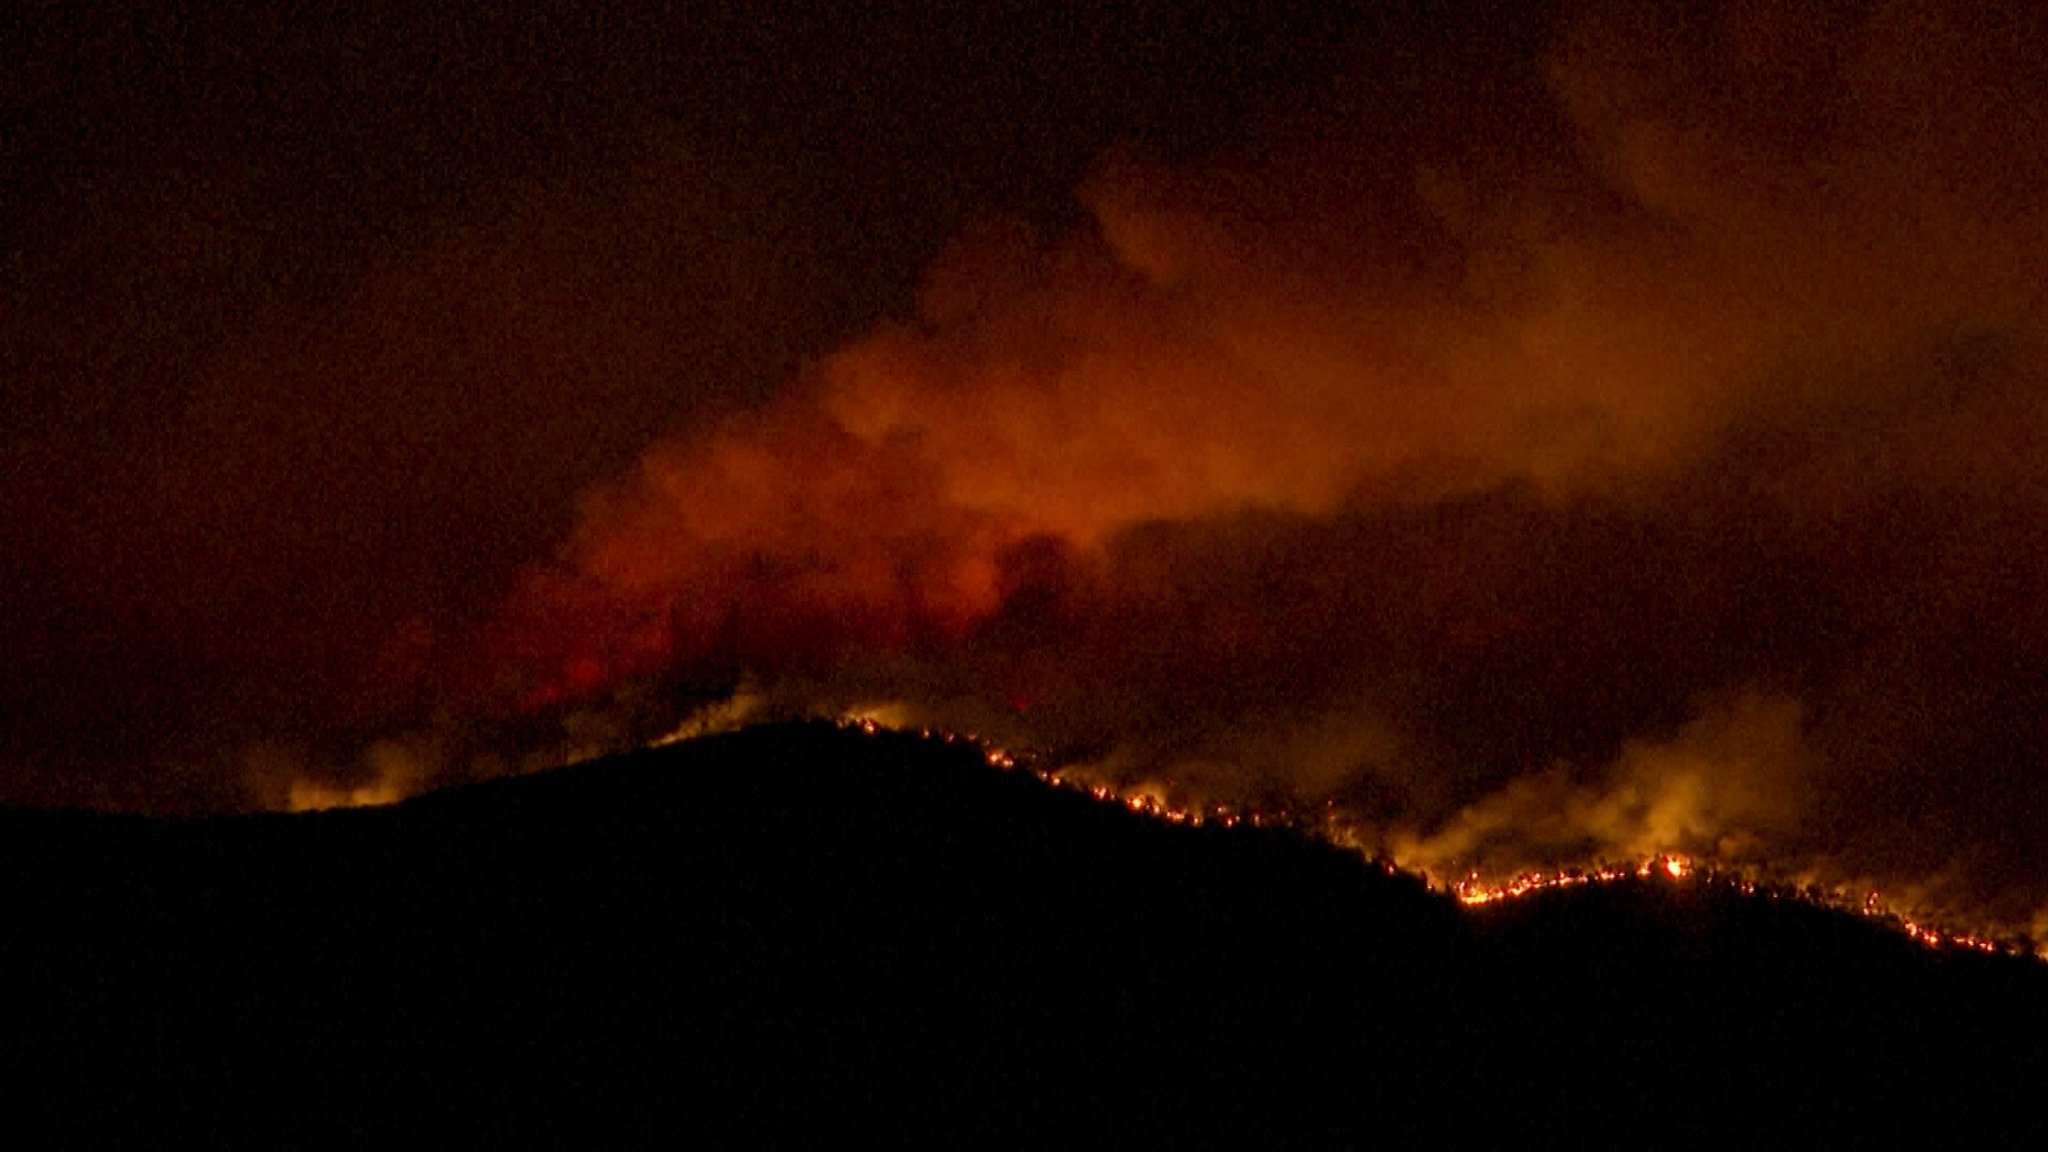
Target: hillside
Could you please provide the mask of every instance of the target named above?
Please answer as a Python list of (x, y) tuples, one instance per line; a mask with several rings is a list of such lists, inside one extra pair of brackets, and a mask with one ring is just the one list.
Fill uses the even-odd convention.
[(1561, 892), (1471, 914), (1408, 878), (1279, 830), (1171, 827), (986, 764), (973, 748), (819, 726), (769, 728), (426, 796), (392, 809), (180, 822), (42, 812), (0, 813), (0, 1007), (8, 1019), (0, 1066), (24, 1107), (88, 1140), (181, 1131), (209, 1144), (615, 1144), (670, 1135), (726, 1145), (845, 1143), (872, 1133), (892, 1144), (1352, 1146), (1498, 1138), (1525, 1145), (1859, 1142), (1890, 1134), (2038, 1136), (2048, 1123), (2032, 1096), (2048, 1071), (2048, 967), (2008, 958), (1932, 951), (1854, 917), (1682, 883), (1623, 884)]

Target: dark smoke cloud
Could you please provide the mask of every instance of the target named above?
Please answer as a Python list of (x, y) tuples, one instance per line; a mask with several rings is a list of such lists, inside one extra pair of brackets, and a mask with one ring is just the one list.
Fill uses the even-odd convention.
[(1147, 786), (1208, 798), (1336, 796), (1378, 842), (1419, 863), (1554, 864), (1671, 849), (1886, 885), (1901, 898), (2026, 928), (2048, 889), (2034, 840), (2048, 805), (2035, 700), (2042, 675), (2044, 274), (2041, 19), (2028, 8), (1901, 4), (1841, 10), (1745, 3), (1703, 13), (1614, 4), (1571, 14), (1518, 90), (1444, 93), (1449, 132), (1429, 134), (1427, 104), (1378, 121), (1345, 98), (1278, 113), (1257, 146), (1187, 165), (1116, 152), (1081, 190), (1089, 226), (1065, 232), (997, 218), (972, 229), (929, 271), (918, 313), (826, 356), (749, 419), (677, 436), (590, 498), (558, 563), (534, 570), (496, 629), (500, 689), (528, 708), (664, 669), (746, 675), (785, 706), (860, 707), (997, 733)]
[(1179, 151), (1229, 136), (1247, 97), (1324, 59), (1352, 14), (1311, 15), (1281, 3), (1189, 13), (1108, 4), (1077, 7), (590, 3), (199, 8), (176, 0), (108, 6), (52, 0), (0, 21), (0, 316), (0, 801), (177, 809), (242, 803), (238, 746), (297, 747), (321, 763), (353, 761), (348, 746), (461, 709), (494, 674), (440, 654), (493, 612), (519, 568), (571, 529), (577, 491), (626, 469), (668, 426), (696, 427), (762, 398), (806, 359), (905, 306), (921, 269), (972, 205), (1074, 216), (1065, 195), (1100, 147), (1128, 130)]
[(17, 412), (6, 430), (10, 481), (1, 499), (7, 567), (5, 727), (11, 762), (46, 762), (44, 772), (7, 774), (12, 796), (146, 806), (239, 803), (234, 774), (164, 766), (256, 737), (302, 741), (383, 725), (439, 695), (429, 657), (437, 638), (470, 627), (503, 593), (511, 570), (568, 527), (577, 490), (628, 462), (666, 420), (733, 407), (786, 366), (814, 322), (802, 317), (819, 284), (800, 262), (832, 239), (812, 224), (814, 189), (769, 167), (719, 159), (656, 132), (611, 164), (577, 175), (514, 183), (495, 196), (487, 221), (353, 251), (330, 236), (306, 241), (312, 259), (344, 264), (330, 285), (238, 287), (236, 262), (262, 263), (291, 241), (239, 231), (256, 209), (223, 207), (220, 188), (170, 190), (94, 207), (101, 246), (71, 254), (35, 250), (24, 307), (6, 319), (10, 367), (28, 404), (52, 400), (51, 413)]
[[(315, 420), (262, 398), (272, 353), (254, 345), (151, 475), (168, 509), (234, 508), (233, 493), (270, 482), (400, 377), (504, 381), (485, 404), (422, 405), (410, 386), (318, 487), (406, 477), (481, 418), (474, 454), (441, 463), (478, 517), (501, 513), (530, 472), (542, 492), (589, 486), (551, 559), (527, 564), (488, 621), (375, 630), (388, 684), (437, 715), (355, 753), (274, 739), (235, 768), (264, 804), (358, 801), (635, 741), (712, 693), (719, 717), (856, 709), (987, 732), (1130, 784), (1204, 800), (1335, 799), (1362, 839), (1426, 866), (1558, 864), (1665, 849), (1774, 866), (2009, 927), (2045, 931), (2044, 649), (2048, 228), (2043, 16), (2023, 3), (1567, 5), (1530, 44), (1473, 26), (1408, 33), (1418, 52), (1359, 51), (1359, 64), (1263, 106), (1252, 132), (1195, 156), (1135, 143), (1109, 149), (1075, 191), (1081, 220), (994, 211), (966, 227), (928, 269), (913, 309), (805, 365), (775, 396), (723, 419), (687, 419), (624, 468), (618, 423), (536, 432), (585, 406), (664, 405), (661, 373), (707, 353), (751, 308), (702, 322), (701, 299), (742, 300), (786, 240), (750, 226), (730, 249), (739, 276), (681, 283), (637, 261), (704, 235), (755, 177), (716, 181), (707, 209), (684, 166), (605, 194), (557, 200), (394, 265), (336, 331), (369, 388)], [(263, 444), (224, 491), (179, 463), (242, 440)], [(539, 516), (494, 539), (541, 555)], [(564, 379), (576, 402), (533, 399)]]

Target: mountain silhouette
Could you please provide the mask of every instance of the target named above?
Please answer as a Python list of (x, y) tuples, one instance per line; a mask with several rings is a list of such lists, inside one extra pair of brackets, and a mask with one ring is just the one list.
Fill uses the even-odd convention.
[(2048, 1125), (2037, 1095), (2048, 1069), (2048, 967), (2018, 958), (1929, 949), (1857, 916), (1697, 883), (1623, 882), (1550, 893), (1470, 913), (1415, 879), (1284, 829), (1171, 826), (989, 764), (972, 745), (787, 724), (432, 794), (386, 809), (179, 821), (61, 812), (0, 812), (0, 1062), (19, 1122), (75, 1146), (183, 1136), (210, 1146), (902, 1145), (967, 1147), (1390, 1146), (1857, 1145), (1909, 1135), (2030, 1147)]

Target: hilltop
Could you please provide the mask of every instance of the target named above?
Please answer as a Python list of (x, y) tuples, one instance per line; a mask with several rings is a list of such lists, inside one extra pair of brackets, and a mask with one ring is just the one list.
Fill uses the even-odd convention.
[(1930, 951), (1855, 916), (1698, 885), (1633, 882), (1557, 892), (1472, 914), (1411, 878), (1281, 829), (1170, 826), (994, 766), (969, 745), (803, 724), (754, 730), (421, 797), (389, 809), (182, 821), (43, 812), (0, 813), (0, 1005), (9, 1020), (0, 1066), (26, 1107), (89, 1141), (179, 1129), (212, 1144), (610, 1144), (675, 1135), (721, 1144), (885, 1142), (960, 1146), (1231, 1143), (1322, 1147), (1446, 1138), (1571, 1146), (1819, 1138), (1838, 1146), (1900, 1133), (2016, 1135), (2047, 1124), (2031, 1097), (2048, 1069), (2048, 968), (2008, 957)]

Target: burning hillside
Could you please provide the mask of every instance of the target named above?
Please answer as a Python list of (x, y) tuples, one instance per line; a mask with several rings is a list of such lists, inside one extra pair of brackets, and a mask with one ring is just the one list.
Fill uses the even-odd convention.
[(1300, 834), (1326, 818), (1314, 812), (1184, 810), (1155, 793), (1116, 796), (968, 742), (814, 724), (765, 727), (351, 813), (182, 821), (0, 812), (0, 1005), (11, 1022), (0, 1049), (24, 1121), (49, 1120), (86, 1143), (127, 1143), (172, 1121), (222, 1144), (491, 1142), (508, 1146), (681, 1137), (738, 1143), (874, 1138), (917, 1146), (1145, 1143), (1361, 1144), (1399, 1134), (1462, 1143), (1584, 1144), (1609, 1131), (1673, 1131), (1680, 1141), (2032, 1138), (2043, 1123), (2036, 1096), (2048, 1049), (2048, 968), (1960, 948), (1923, 949), (1860, 918), (1737, 887), (1704, 864), (1667, 857), (1626, 873), (1518, 882), (1544, 898), (1493, 900), (1470, 916), (1413, 878)]
[(1994, 17), (1937, 4), (1886, 6), (1837, 28), (1766, 4), (1677, 32), (1603, 9), (1560, 26), (1514, 122), (1476, 91), (1477, 118), (1422, 145), (1392, 118), (1345, 118), (1345, 79), (1312, 109), (1277, 117), (1247, 144), (1190, 162), (1112, 153), (1080, 191), (1080, 226), (991, 218), (967, 230), (927, 273), (916, 311), (821, 357), (749, 415), (676, 432), (589, 495), (556, 558), (531, 566), (458, 670), (473, 708), (606, 712), (622, 685), (747, 681), (782, 714), (825, 714), (884, 699), (914, 725), (979, 730), (1130, 788), (1174, 789), (1194, 805), (1333, 801), (1365, 841), (1419, 867), (1549, 871), (1671, 852), (1849, 889), (1892, 891), (1914, 914), (2048, 936), (2048, 866), (2038, 849), (2048, 793), (2040, 687), (2048, 673), (2047, 334), (2039, 65), (2012, 56), (2017, 8)]
[[(886, 708), (899, 725), (981, 733), (1091, 787), (1172, 813), (1314, 811), (1349, 843), (1435, 875), (1578, 877), (1657, 859), (1886, 902), (1910, 922), (2048, 939), (2048, 260), (2048, 83), (2038, 5), (1919, 0), (1827, 6), (1735, 0), (1655, 9), (1613, 2), (1360, 15), (1338, 30), (1218, 13), (1212, 98), (1179, 110), (1158, 44), (1074, 46), (1064, 19), (1019, 39), (977, 23), (844, 28), (736, 20), (731, 60), (638, 59), (605, 19), (565, 37), (553, 76), (605, 78), (643, 118), (527, 96), (497, 59), (476, 66), (477, 104), (441, 99), (438, 65), (376, 76), (360, 102), (303, 96), (333, 121), (297, 168), (324, 232), (269, 213), (271, 137), (225, 135), (168, 181), (110, 158), (112, 188), (72, 204), (64, 171), (33, 180), (77, 243), (21, 234), (24, 320), (7, 320), (8, 376), (88, 387), (75, 434), (23, 433), (2, 564), (22, 620), (0, 620), (4, 794), (30, 802), (173, 811), (354, 805), (640, 746), (677, 728)], [(517, 112), (561, 147), (491, 176), (475, 134)], [(1086, 140), (1027, 125), (1090, 120), (1121, 75), (1160, 84), (1152, 116), (1102, 114)], [(294, 71), (235, 45), (210, 92), (253, 92)], [(756, 76), (756, 24), (790, 84), (832, 64), (805, 101)], [(987, 43), (1035, 44), (1041, 55), (972, 84)], [(349, 41), (324, 65), (337, 78), (380, 56)], [(874, 264), (906, 269), (900, 292), (866, 284)], [(1028, 195), (1001, 173), (1046, 154)], [(316, 285), (292, 273), (367, 251)], [(417, 163), (420, 140), (453, 157), (447, 174)], [(102, 256), (139, 251), (161, 283)], [(702, 73), (703, 99), (661, 87)]]
[[(1281, 799), (1271, 807), (1238, 808), (1228, 804), (1193, 800), (1170, 782), (1132, 785), (1109, 782), (1088, 765), (1045, 767), (971, 735), (923, 730), (919, 735), (948, 744), (961, 742), (980, 747), (989, 766), (1025, 770), (1053, 788), (1073, 788), (1097, 800), (1176, 826), (1281, 827), (1366, 855), (1389, 874), (1407, 870), (1470, 909), (1582, 887), (1642, 882), (1667, 882), (1723, 891), (1766, 901), (1784, 900), (1873, 919), (1930, 948), (1957, 948), (1990, 954), (2018, 955), (2048, 961), (2048, 944), (2008, 926), (1967, 928), (1952, 923), (1924, 922), (1892, 907), (1882, 894), (1872, 889), (1860, 895), (1809, 872), (1801, 878), (1774, 870), (1767, 861), (1702, 861), (1666, 851), (1626, 863), (1603, 862), (1489, 878), (1479, 870), (1445, 873), (1446, 860), (1411, 842), (1394, 848), (1372, 839), (1351, 811), (1339, 808), (1335, 799), (1304, 809)], [(873, 736), (888, 730), (870, 711), (846, 717), (841, 723)]]

